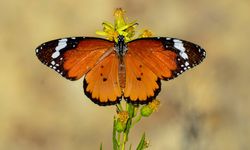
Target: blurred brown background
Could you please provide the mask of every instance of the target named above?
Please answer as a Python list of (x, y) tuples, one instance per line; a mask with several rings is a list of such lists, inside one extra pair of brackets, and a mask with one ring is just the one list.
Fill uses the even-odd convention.
[(146, 1), (142, 0), (77, 0), (73, 1), (65, 0), (45, 0), (41, 1), (35, 0), (11, 0), (0, 2), (0, 50), (1, 54), (0, 63), (1, 70), (0, 77), (0, 150), (74, 150), (97, 149), (102, 141), (105, 150), (111, 149), (111, 142), (112, 120), (115, 113), (115, 107), (99, 107), (85, 97), (82, 88), (82, 80), (71, 82), (61, 77), (55, 72), (40, 63), (36, 57), (34, 49), (41, 43), (58, 38), (72, 36), (95, 36), (95, 31), (102, 28), (101, 24), (104, 20), (113, 21), (113, 10), (118, 7), (124, 8), (130, 21), (137, 19), (141, 28), (149, 28), (158, 36), (164, 36), (177, 37), (198, 43), (207, 50), (207, 57), (203, 63), (174, 80), (167, 82), (163, 82), (162, 90), (158, 97), (161, 101), (161, 108), (149, 118), (144, 119), (131, 131), (130, 140), (134, 145), (138, 143), (140, 135), (145, 131), (150, 141), (150, 149), (155, 150), (245, 150), (250, 149), (250, 111), (249, 76), (250, 70), (249, 66), (250, 46), (250, 1), (246, 0), (233, 1), (229, 0), (199, 0), (177, 0), (173, 1), (165, 0)]

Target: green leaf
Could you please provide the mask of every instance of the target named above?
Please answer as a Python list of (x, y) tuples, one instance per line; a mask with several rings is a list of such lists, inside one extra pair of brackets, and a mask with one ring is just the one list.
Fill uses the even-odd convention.
[(116, 138), (116, 130), (115, 125), (116, 127), (116, 120), (114, 116), (113, 130), (113, 136), (112, 141), (113, 139), (113, 150), (118, 150), (119, 149), (119, 145)]
[(102, 150), (102, 144), (101, 142), (100, 149), (101, 150)]
[(145, 134), (144, 132), (140, 141), (139, 145), (138, 145), (136, 150), (141, 150), (145, 149), (144, 145), (145, 147)]

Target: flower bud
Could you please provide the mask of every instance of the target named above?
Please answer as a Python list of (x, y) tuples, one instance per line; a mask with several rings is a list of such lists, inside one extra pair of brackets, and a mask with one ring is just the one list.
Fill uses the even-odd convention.
[(152, 109), (147, 105), (146, 105), (142, 107), (141, 110), (141, 115), (145, 117), (147, 117), (151, 115), (153, 111), (153, 109)]
[(147, 105), (143, 106), (141, 109), (141, 115), (145, 117), (146, 117), (150, 116), (153, 112), (157, 111), (158, 108), (160, 104), (160, 101), (156, 99), (155, 99)]

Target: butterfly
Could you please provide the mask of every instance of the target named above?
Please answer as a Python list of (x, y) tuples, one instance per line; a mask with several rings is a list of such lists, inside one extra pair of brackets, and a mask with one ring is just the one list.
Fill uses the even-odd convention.
[(36, 55), (41, 62), (54, 70), (64, 77), (70, 80), (77, 80), (84, 76), (83, 88), (86, 96), (95, 103), (102, 106), (109, 105), (113, 105), (119, 103), (123, 99), (128, 102), (134, 104), (147, 104), (153, 100), (159, 93), (161, 89), (161, 80), (169, 80), (178, 76), (187, 70), (197, 65), (202, 62), (206, 55), (205, 50), (198, 45), (187, 41), (176, 38), (164, 37), (155, 37), (139, 38), (125, 43), (125, 37), (119, 34), (117, 42), (95, 37), (72, 37), (53, 40), (40, 45), (35, 49)]

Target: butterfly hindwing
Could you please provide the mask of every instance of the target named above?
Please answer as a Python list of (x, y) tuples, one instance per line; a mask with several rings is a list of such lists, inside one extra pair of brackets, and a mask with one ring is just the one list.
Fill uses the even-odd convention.
[(86, 74), (84, 81), (84, 91), (87, 96), (95, 103), (101, 105), (110, 105), (115, 104), (120, 102), (122, 95), (121, 88), (119, 83), (118, 74), (118, 66), (119, 64), (117, 56), (114, 51), (111, 54), (106, 57), (101, 61)]
[(97, 62), (104, 53), (114, 45), (113, 43), (107, 40), (99, 38), (87, 37), (73, 37), (69, 38), (64, 38), (51, 41), (45, 43), (36, 48), (36, 54), (40, 61), (49, 67), (53, 69), (68, 79), (73, 80), (77, 80), (90, 70)]

